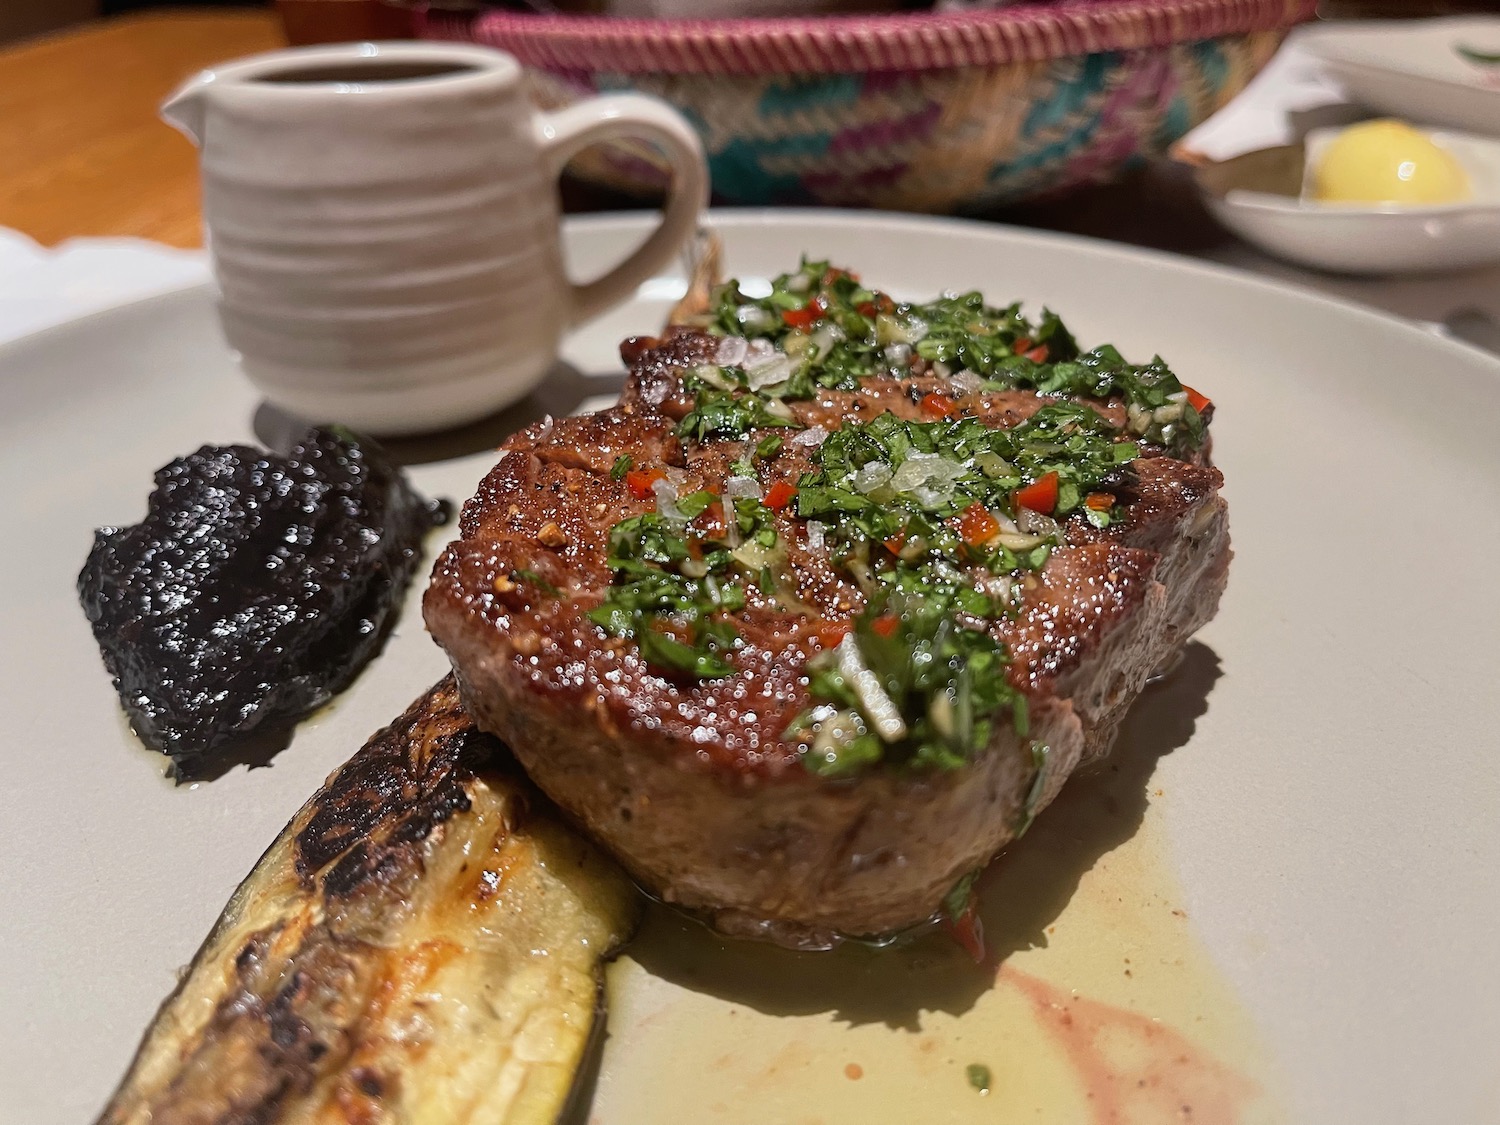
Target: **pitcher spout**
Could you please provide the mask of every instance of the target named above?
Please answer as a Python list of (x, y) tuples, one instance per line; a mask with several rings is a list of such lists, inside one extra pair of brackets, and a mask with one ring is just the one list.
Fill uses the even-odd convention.
[(198, 147), (202, 145), (207, 93), (215, 79), (215, 73), (211, 70), (205, 70), (184, 82), (158, 109), (162, 119), (183, 133)]

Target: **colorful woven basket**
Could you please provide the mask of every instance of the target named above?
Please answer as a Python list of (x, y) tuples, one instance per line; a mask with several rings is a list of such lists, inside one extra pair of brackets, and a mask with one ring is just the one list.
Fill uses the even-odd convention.
[[(983, 11), (789, 19), (656, 21), (491, 12), (476, 14), (428, 13), (423, 35), (480, 42), (508, 51), (528, 66), (537, 102), (553, 109), (601, 92), (635, 90), (662, 96), (696, 123), (707, 149), (717, 198), (737, 204), (820, 204), (948, 213), (973, 213), (1110, 177), (1132, 162), (1163, 150), (1239, 92), (1274, 52), (1289, 27), (1313, 16), (1316, 0), (1068, 0)], [(637, 194), (657, 191), (666, 173), (650, 147), (608, 146), (588, 151), (570, 166), (575, 175)]]

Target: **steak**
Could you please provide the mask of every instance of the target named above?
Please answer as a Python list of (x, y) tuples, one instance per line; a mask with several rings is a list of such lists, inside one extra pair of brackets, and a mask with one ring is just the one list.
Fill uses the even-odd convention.
[[(1230, 562), (1226, 509), (1204, 440), (1194, 448), (1166, 442), (1159, 427), (1135, 444), (1099, 446), (1133, 458), (1100, 478), (1107, 489), (1049, 520), (1011, 501), (949, 513), (955, 501), (940, 495), (931, 527), (962, 526), (978, 546), (954, 548), (962, 582), (1000, 597), (1004, 611), (954, 610), (933, 635), (911, 641), (912, 667), (938, 653), (950, 678), (929, 696), (898, 694), (910, 669), (875, 667), (883, 635), (905, 645), (931, 597), (889, 594), (893, 574), (927, 574), (902, 534), (879, 544), (842, 514), (808, 519), (820, 496), (865, 505), (855, 492), (827, 487), (834, 447), (860, 427), (922, 435), (1016, 433), (1062, 416), (1064, 436), (1098, 427), (1108, 443), (1141, 431), (1142, 412), (1123, 394), (1088, 399), (1088, 424), (1067, 420), (1070, 398), (917, 361), (899, 377), (880, 372), (780, 400), (739, 434), (705, 433), (710, 405), (747, 394), (736, 386), (716, 398), (702, 383), (726, 357), (723, 335), (679, 330), (665, 339), (626, 342), (631, 372), (619, 405), (587, 416), (545, 420), (513, 436), (461, 515), (459, 536), (438, 560), (424, 603), (427, 626), (450, 657), (466, 707), (478, 725), (507, 741), (533, 780), (656, 896), (702, 915), (721, 931), (803, 948), (823, 948), (848, 935), (883, 935), (930, 920), (957, 885), (1023, 832), (1075, 770), (1106, 753), (1133, 698), (1215, 612)], [(621, 582), (659, 572), (624, 560), (622, 531), (667, 512), (686, 539), (709, 550), (735, 521), (716, 504), (694, 515), (689, 498), (732, 497), (752, 461), (759, 499), (748, 501), (774, 529), (773, 565), (748, 578), (743, 544), (720, 574), (744, 590), (710, 615), (664, 614), (633, 634), (618, 623)], [(967, 561), (1001, 541), (1027, 549), (1040, 525), (1049, 546), (1001, 577)], [(992, 716), (953, 716), (982, 689), (1011, 694)], [(861, 765), (821, 754), (825, 745), (885, 757)], [(955, 723), (983, 738), (970, 752), (953, 752)], [(671, 564), (696, 575), (720, 552)], [(987, 664), (992, 649), (1009, 654), (1009, 663)]]

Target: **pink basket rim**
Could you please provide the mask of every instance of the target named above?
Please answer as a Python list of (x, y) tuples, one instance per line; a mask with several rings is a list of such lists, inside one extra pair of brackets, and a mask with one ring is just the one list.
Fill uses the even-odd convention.
[(1099, 52), (1150, 48), (1285, 28), (1314, 17), (1317, 0), (1082, 0), (1064, 5), (1025, 4), (996, 9), (949, 13), (924, 12), (754, 19), (636, 19), (491, 11), (482, 13), (428, 12), (420, 21), (420, 32), (429, 37), (471, 40), (508, 51), (526, 65), (555, 71), (692, 74), (820, 74), (923, 70), (1035, 62)]

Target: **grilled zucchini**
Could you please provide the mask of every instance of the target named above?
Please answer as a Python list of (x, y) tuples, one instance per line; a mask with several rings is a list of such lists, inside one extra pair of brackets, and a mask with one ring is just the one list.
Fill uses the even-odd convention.
[(236, 892), (180, 985), (160, 1010), (123, 1082), (100, 1118), (101, 1125), (227, 1125), (234, 1123), (348, 1122), (352, 1125), (548, 1125), (562, 1113), (599, 1013), (602, 962), (630, 934), (639, 906), (631, 884), (605, 858), (559, 823), (512, 764), (504, 745), (474, 728), (462, 710), (451, 677), (436, 686), (336, 771), (287, 827)]

